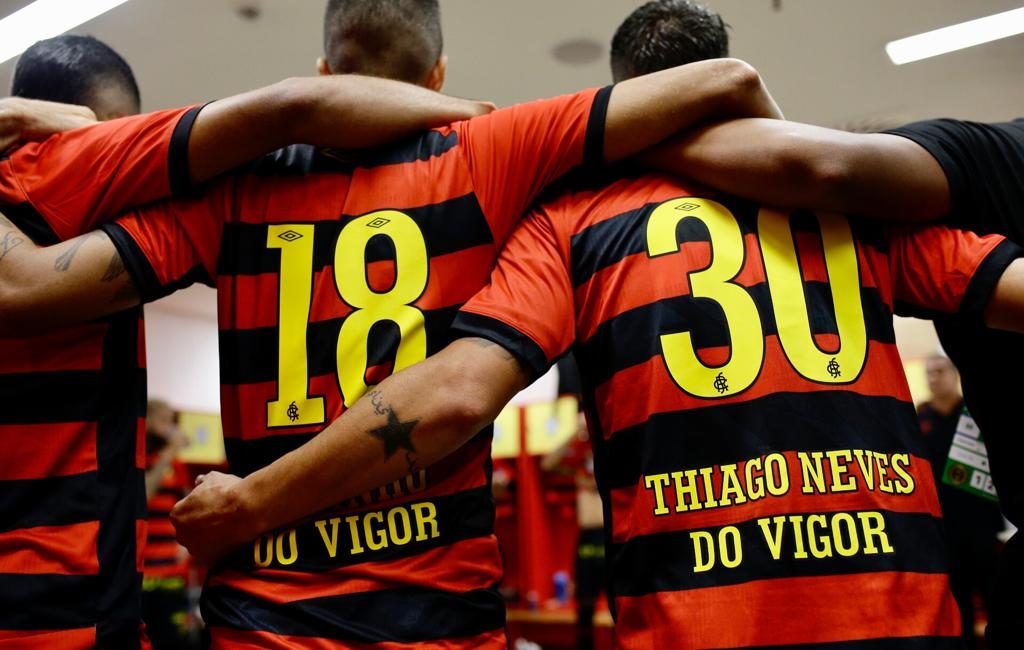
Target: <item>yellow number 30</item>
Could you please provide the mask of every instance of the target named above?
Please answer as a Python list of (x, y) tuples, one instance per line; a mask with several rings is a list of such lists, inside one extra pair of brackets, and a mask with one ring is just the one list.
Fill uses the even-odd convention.
[[(736, 280), (745, 263), (746, 251), (738, 222), (726, 207), (712, 200), (687, 197), (664, 202), (653, 211), (647, 225), (647, 255), (655, 257), (678, 252), (677, 226), (686, 218), (699, 219), (710, 234), (711, 262), (706, 268), (689, 274), (692, 297), (714, 300), (722, 309), (730, 340), (729, 359), (721, 366), (708, 366), (699, 359), (690, 331), (660, 335), (663, 357), (671, 377), (683, 391), (700, 398), (717, 398), (735, 395), (750, 387), (761, 373), (765, 352), (762, 321), (753, 298)], [(781, 345), (790, 364), (801, 375), (812, 381), (831, 384), (851, 383), (858, 377), (866, 360), (867, 342), (856, 250), (849, 224), (844, 218), (832, 215), (818, 215), (840, 342), (839, 350), (832, 355), (821, 350), (813, 338), (804, 291), (804, 286), (788, 215), (762, 208), (758, 218), (759, 241)]]

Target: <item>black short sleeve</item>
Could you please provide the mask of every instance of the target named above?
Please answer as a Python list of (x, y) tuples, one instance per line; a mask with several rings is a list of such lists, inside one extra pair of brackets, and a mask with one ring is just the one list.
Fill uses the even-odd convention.
[(942, 167), (949, 182), (953, 211), (951, 225), (983, 233), (997, 233), (1005, 235), (1018, 242), (1024, 242), (1024, 120), (992, 124), (946, 119), (939, 119), (912, 123), (887, 132), (910, 139), (928, 151)]

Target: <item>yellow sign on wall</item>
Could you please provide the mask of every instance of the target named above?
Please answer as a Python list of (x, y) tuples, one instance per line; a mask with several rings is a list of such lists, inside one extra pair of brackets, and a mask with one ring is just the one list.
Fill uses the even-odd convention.
[(187, 436), (189, 443), (178, 455), (179, 460), (186, 463), (209, 464), (213, 465), (222, 463), (226, 460), (221, 422), (219, 415), (181, 412), (178, 419), (179, 428)]

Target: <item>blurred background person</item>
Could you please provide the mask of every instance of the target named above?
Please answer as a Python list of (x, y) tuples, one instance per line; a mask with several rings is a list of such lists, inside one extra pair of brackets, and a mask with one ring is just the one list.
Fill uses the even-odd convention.
[(943, 475), (950, 449), (961, 418), (965, 413), (958, 372), (948, 356), (936, 354), (927, 359), (925, 366), (930, 399), (918, 407), (921, 430), (925, 440), (942, 511), (949, 556), (950, 584), (961, 613), (963, 636), (969, 648), (981, 647), (975, 629), (976, 612), (974, 600), (979, 594), (988, 610), (997, 557), (997, 536), (1003, 529), (1003, 517), (997, 504), (944, 482)]
[(197, 622), (191, 611), (189, 591), (190, 558), (187, 551), (176, 542), (169, 514), (175, 503), (186, 496), (192, 482), (185, 465), (176, 458), (178, 454), (189, 442), (177, 425), (178, 413), (165, 402), (153, 399), (147, 403), (146, 430), (146, 492), (148, 508), (148, 528), (143, 557), (144, 567), (143, 590), (143, 619), (154, 650), (198, 648)]

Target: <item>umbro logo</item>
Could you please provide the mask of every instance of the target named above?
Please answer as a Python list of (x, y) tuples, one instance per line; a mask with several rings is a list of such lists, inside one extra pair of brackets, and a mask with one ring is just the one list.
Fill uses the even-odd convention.
[(277, 237), (287, 242), (291, 242), (296, 240), (304, 236), (299, 233), (292, 230), (288, 230), (281, 233)]
[(380, 228), (388, 224), (392, 220), (382, 217), (377, 217), (366, 224), (367, 227), (376, 228)]

